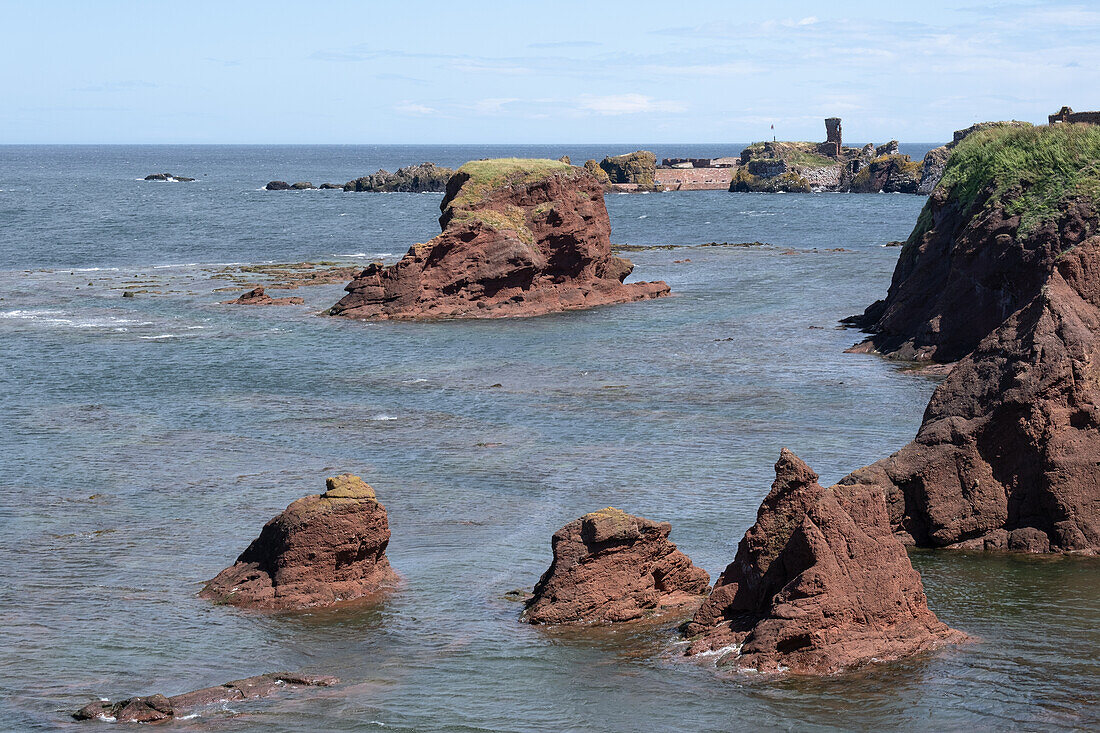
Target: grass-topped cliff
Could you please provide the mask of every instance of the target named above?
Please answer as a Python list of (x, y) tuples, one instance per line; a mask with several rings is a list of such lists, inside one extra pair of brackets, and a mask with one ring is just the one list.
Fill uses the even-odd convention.
[[(1019, 233), (1026, 234), (1057, 215), (1069, 201), (1084, 199), (1100, 206), (1100, 127), (1080, 124), (1060, 124), (1046, 127), (996, 127), (979, 131), (968, 136), (952, 151), (939, 184), (939, 196), (946, 196), (946, 205), (954, 204), (960, 211), (970, 210), (988, 191), (984, 207), (1002, 206), (1009, 215), (1021, 217)], [(910, 240), (917, 240), (932, 226), (930, 203), (924, 209)]]
[(797, 141), (781, 141), (772, 143), (759, 142), (753, 143), (743, 150), (741, 154), (742, 161), (746, 162), (751, 159), (767, 159), (771, 158), (784, 160), (790, 165), (797, 165), (815, 167), (823, 167), (837, 165), (837, 161), (820, 153), (818, 143)]

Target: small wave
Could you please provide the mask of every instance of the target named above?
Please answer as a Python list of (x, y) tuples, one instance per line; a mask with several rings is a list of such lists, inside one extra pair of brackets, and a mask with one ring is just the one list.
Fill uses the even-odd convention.
[(119, 271), (119, 268), (115, 267), (91, 267), (87, 268), (75, 268), (72, 272), (86, 272), (109, 271)]
[(204, 329), (207, 327), (199, 325), (195, 325), (193, 326), (187, 326), (186, 329), (189, 330)]
[(648, 214), (644, 214), (637, 217), (639, 219), (644, 219), (648, 218)]
[(417, 378), (410, 380), (405, 380), (402, 382), (406, 384), (410, 384), (423, 383), (429, 381), (424, 378)]
[(723, 655), (723, 656), (731, 652), (738, 653), (739, 655), (741, 648), (741, 644), (731, 645), (722, 647), (717, 649), (700, 652), (694, 655), (696, 657), (707, 657)]
[(182, 334), (171, 334), (167, 333), (154, 336), (140, 336), (141, 339), (146, 340), (164, 340), (169, 339), (182, 338)]
[(367, 253), (362, 252), (358, 253), (346, 253), (340, 254), (340, 253), (332, 255), (335, 257), (358, 258), (364, 258), (368, 256)]
[(187, 267), (193, 267), (198, 266), (199, 263), (183, 263), (179, 264), (155, 265), (151, 269), (165, 269)]
[(384, 414), (380, 414), (369, 418), (373, 421), (395, 421), (399, 419), (396, 417)]

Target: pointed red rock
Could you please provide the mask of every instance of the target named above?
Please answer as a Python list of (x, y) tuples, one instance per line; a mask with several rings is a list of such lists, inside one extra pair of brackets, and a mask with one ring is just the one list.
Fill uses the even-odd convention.
[(695, 637), (687, 653), (722, 652), (719, 665), (768, 673), (830, 674), (871, 662), (894, 659), (921, 652), (944, 642), (964, 638), (939, 621), (927, 605), (919, 574), (914, 570), (902, 544), (892, 535), (882, 494), (865, 487), (821, 487), (815, 473), (786, 448), (776, 465), (776, 480), (760, 509), (757, 521), (740, 542), (736, 556), (717, 581), (713, 591), (686, 629)]

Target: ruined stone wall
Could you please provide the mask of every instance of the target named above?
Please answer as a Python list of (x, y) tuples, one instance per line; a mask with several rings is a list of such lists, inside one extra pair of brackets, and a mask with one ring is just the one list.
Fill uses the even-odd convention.
[(838, 155), (842, 147), (842, 141), (841, 118), (831, 117), (825, 119), (825, 123), (827, 134), (826, 145), (830, 151), (830, 154), (834, 156)]
[(729, 190), (735, 168), (727, 167), (723, 168), (658, 169), (655, 173), (655, 183), (660, 187), (670, 190)]

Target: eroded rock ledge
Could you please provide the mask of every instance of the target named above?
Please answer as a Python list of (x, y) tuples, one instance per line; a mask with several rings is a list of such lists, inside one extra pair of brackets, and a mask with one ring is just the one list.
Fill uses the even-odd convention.
[(388, 268), (374, 262), (346, 287), (348, 294), (328, 311), (332, 315), (363, 319), (480, 318), (528, 316), (659, 297), (670, 293), (665, 282), (622, 283), (634, 268), (629, 261), (610, 254), (610, 226), (600, 183), (585, 170), (550, 160), (500, 159), (466, 163), (450, 181), (441, 208), (441, 234), (427, 243), (414, 245), (400, 261)]
[(334, 604), (362, 597), (395, 583), (397, 578), (385, 554), (390, 535), (386, 510), (377, 500), (374, 489), (356, 476), (344, 474), (327, 480), (325, 493), (299, 499), (265, 525), (261, 533), (238, 558), (235, 564), (223, 571), (206, 585), (199, 596), (216, 602), (263, 610), (297, 609)]
[(576, 624), (630, 621), (660, 611), (685, 610), (689, 613), (698, 605), (709, 586), (709, 576), (668, 540), (672, 525), (631, 515), (610, 507), (575, 519), (555, 533), (552, 540), (553, 562), (534, 588), (534, 595), (527, 603), (523, 619), (532, 624)]
[(876, 661), (887, 661), (926, 651), (940, 644), (966, 638), (940, 622), (928, 607), (919, 574), (913, 569), (902, 543), (892, 534), (882, 493), (865, 486), (821, 487), (816, 474), (791, 452), (784, 449), (776, 466), (776, 479), (753, 524), (739, 544), (735, 559), (720, 576), (712, 592), (685, 630), (693, 638), (687, 654), (719, 653), (718, 666), (764, 673), (830, 674)]

